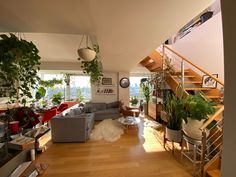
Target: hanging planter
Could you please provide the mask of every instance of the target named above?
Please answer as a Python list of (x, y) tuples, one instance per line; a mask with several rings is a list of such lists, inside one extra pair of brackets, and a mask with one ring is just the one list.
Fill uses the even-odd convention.
[(77, 51), (80, 58), (86, 61), (93, 61), (91, 60), (95, 59), (96, 55), (96, 53), (94, 50), (87, 48), (79, 48), (81, 49), (77, 49), (79, 50)]
[[(77, 50), (79, 58), (80, 59), (84, 60), (85, 61), (91, 61), (95, 59), (96, 58), (96, 54), (98, 53), (95, 49), (91, 48), (94, 46), (91, 40), (91, 38), (89, 41), (89, 36), (87, 35), (83, 35), (80, 42), (79, 49)], [(83, 47), (80, 46), (85, 43), (85, 46)], [(91, 44), (89, 45), (89, 42)], [(88, 47), (90, 46), (91, 46), (92, 47)]]

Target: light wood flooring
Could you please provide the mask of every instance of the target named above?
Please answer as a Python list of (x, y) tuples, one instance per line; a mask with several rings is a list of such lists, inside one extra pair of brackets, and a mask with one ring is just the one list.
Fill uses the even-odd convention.
[(138, 129), (134, 127), (129, 128), (121, 137), (118, 141), (111, 143), (103, 141), (89, 141), (85, 143), (59, 143), (51, 144), (49, 148), (37, 158), (37, 162), (47, 163), (49, 165), (45, 172), (40, 176), (45, 177), (191, 177), (191, 174), (186, 169), (171, 152), (166, 151), (160, 143), (162, 137), (158, 137), (158, 130), (143, 126), (143, 118)]

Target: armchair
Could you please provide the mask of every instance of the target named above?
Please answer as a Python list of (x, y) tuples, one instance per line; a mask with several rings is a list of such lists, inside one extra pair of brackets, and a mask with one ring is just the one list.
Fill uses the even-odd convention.
[(125, 106), (126, 107), (121, 106), (121, 112), (123, 116), (124, 117), (131, 116), (135, 117), (139, 117), (140, 111), (140, 109), (135, 107), (131, 107)]

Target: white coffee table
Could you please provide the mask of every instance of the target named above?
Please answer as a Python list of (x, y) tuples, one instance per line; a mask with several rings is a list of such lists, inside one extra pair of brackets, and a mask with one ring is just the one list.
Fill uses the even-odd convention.
[(118, 119), (119, 122), (128, 129), (129, 126), (134, 126), (138, 127), (138, 125), (140, 122), (140, 118), (137, 117), (133, 117), (129, 116), (125, 118), (123, 117)]

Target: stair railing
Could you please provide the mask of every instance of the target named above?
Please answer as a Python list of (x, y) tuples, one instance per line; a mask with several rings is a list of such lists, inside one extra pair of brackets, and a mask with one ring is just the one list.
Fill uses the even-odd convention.
[[(204, 170), (205, 165), (213, 158), (221, 153), (222, 140), (223, 134), (222, 127), (223, 129), (223, 118), (224, 106), (221, 106), (202, 126), (200, 129), (202, 132), (202, 145), (200, 151), (201, 149), (201, 174), (199, 175), (203, 176), (205, 175)], [(206, 70), (198, 66), (180, 54), (169, 47), (163, 44), (163, 57), (165, 54), (165, 50), (168, 49), (168, 50), (176, 55), (181, 58), (181, 85), (184, 91), (184, 68), (185, 62), (189, 64), (203, 73), (209, 76), (222, 86), (224, 86), (224, 82), (219, 79)], [(214, 124), (214, 125), (210, 127), (210, 124)], [(210, 134), (214, 131), (216, 131), (212, 134)], [(217, 131), (214, 130), (217, 128)], [(218, 136), (217, 138), (214, 136)], [(222, 116), (219, 115), (222, 114)]]
[[(224, 86), (224, 82), (220, 80), (220, 79), (216, 77), (206, 70), (198, 66), (189, 60), (185, 57), (180, 54), (169, 47), (165, 45), (162, 46), (164, 46), (163, 48), (167, 49), (179, 57), (184, 61), (188, 63), (193, 66), (193, 67), (198, 69), (199, 70), (203, 73), (209, 76), (217, 82), (223, 86)], [(182, 70), (181, 68), (181, 71), (182, 72), (185, 72), (183, 71)]]
[[(201, 176), (205, 176), (205, 170), (206, 172), (205, 166), (216, 156), (220, 154), (222, 149), (222, 145), (223, 141), (222, 142), (223, 134), (223, 118), (224, 106), (222, 106), (216, 111), (214, 115), (209, 118), (200, 128), (200, 129), (202, 132), (202, 138), (201, 157)], [(211, 126), (209, 125), (214, 124)]]

